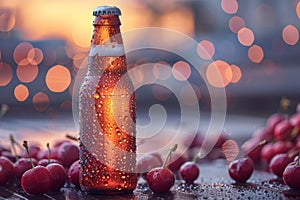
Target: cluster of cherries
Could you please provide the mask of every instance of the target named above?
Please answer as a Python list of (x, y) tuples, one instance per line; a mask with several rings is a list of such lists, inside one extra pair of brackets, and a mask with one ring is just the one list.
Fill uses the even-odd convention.
[(282, 177), (284, 182), (291, 188), (296, 189), (300, 189), (300, 173), (299, 156), (297, 156), (300, 151), (300, 104), (298, 104), (296, 112), (291, 116), (279, 113), (272, 114), (267, 120), (266, 125), (253, 133), (252, 138), (245, 142), (242, 147), (246, 155), (243, 159), (237, 160), (233, 162), (229, 165), (229, 174), (234, 180), (244, 182), (251, 176), (254, 168), (253, 162), (258, 163), (261, 165), (266, 165), (269, 171), (281, 178)]
[[(63, 187), (68, 179), (70, 184), (79, 185), (79, 150), (78, 145), (73, 144), (68, 140), (57, 141), (51, 151), (49, 143), (47, 145), (47, 149), (41, 149), (39, 145), (29, 145), (25, 140), (22, 146), (11, 137), (11, 149), (0, 147), (0, 186), (6, 184), (12, 184), (21, 185), (24, 191), (30, 194), (43, 194), (49, 192), (50, 190), (55, 191)], [(20, 149), (17, 153), (16, 146)]]

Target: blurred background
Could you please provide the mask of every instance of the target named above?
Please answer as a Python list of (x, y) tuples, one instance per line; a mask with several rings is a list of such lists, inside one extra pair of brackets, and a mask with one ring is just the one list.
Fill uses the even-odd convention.
[[(163, 0), (159, 1), (145, 0), (118, 1), (106, 0), (98, 1), (60, 0), (46, 0), (42, 1), (34, 0), (21, 1), (15, 0), (1, 0), (0, 5), (0, 104), (7, 104), (12, 112), (33, 112), (48, 113), (54, 111), (72, 111), (72, 96), (74, 80), (79, 69), (88, 54), (93, 27), (92, 23), (93, 19), (92, 12), (95, 7), (102, 5), (117, 5), (122, 11), (122, 32), (145, 27), (155, 27), (168, 28), (184, 33), (198, 42), (207, 52), (209, 57), (198, 52), (199, 59), (205, 60), (209, 63), (211, 57), (220, 69), (223, 81), (223, 85), (214, 85), (213, 75), (207, 71), (205, 79), (213, 86), (226, 88), (228, 112), (266, 116), (277, 110), (280, 99), (284, 96), (292, 100), (295, 105), (300, 99), (300, 69), (299, 65), (300, 57), (299, 37), (300, 19), (300, 2), (296, 0), (274, 0), (270, 1), (260, 0), (243, 1), (229, 0)], [(169, 53), (145, 52), (136, 57), (135, 64), (152, 63), (159, 63), (175, 69), (181, 73), (179, 77), (174, 73), (168, 74), (175, 78), (188, 80), (192, 85), (197, 95), (198, 102), (189, 101), (187, 96), (183, 103), (190, 104), (199, 103), (200, 109), (209, 110), (210, 106), (209, 95), (202, 79), (188, 62), (183, 59)], [(137, 90), (138, 107), (150, 105), (156, 102), (169, 105), (175, 99), (172, 93), (162, 86), (156, 85), (147, 85)], [(137, 75), (136, 79), (143, 80), (143, 76)], [(181, 87), (184, 97), (185, 86)]]

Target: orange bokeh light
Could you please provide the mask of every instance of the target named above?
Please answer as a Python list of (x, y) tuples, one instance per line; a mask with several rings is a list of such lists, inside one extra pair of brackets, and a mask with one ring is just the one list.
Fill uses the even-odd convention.
[(29, 92), (28, 88), (24, 85), (22, 84), (20, 84), (16, 86), (14, 90), (14, 95), (17, 100), (21, 102), (25, 101), (28, 97), (29, 96)]
[(28, 42), (23, 42), (16, 46), (16, 47), (13, 54), (14, 61), (19, 65), (25, 65), (29, 64), (29, 61), (27, 57), (28, 56), (28, 52), (34, 47)]
[(232, 78), (231, 82), (234, 83), (236, 83), (241, 79), (242, 75), (241, 69), (236, 65), (231, 65), (232, 75), (233, 75)]
[(27, 58), (29, 62), (30, 63), (34, 65), (36, 65), (40, 64), (43, 59), (43, 52), (38, 48), (33, 48), (29, 50), (27, 56)]
[(239, 153), (239, 147), (237, 143), (233, 140), (228, 140), (226, 141), (222, 144), (222, 145), (221, 149), (226, 158), (226, 159), (228, 162), (232, 162), (237, 156)]
[(73, 57), (73, 67), (76, 67), (74, 68), (79, 69), (81, 66), (84, 60), (84, 59), (88, 57), (88, 54), (86, 53), (79, 53), (74, 56)]
[(191, 74), (191, 70), (190, 66), (187, 62), (181, 61), (179, 61), (175, 63), (172, 68), (172, 73), (175, 79), (179, 80), (180, 81), (185, 81), (189, 78)]
[(70, 71), (64, 66), (60, 65), (56, 65), (51, 68), (48, 71), (46, 75), (46, 84), (50, 91), (55, 92), (62, 92), (66, 90), (69, 86), (71, 82), (71, 76)]
[(165, 101), (169, 99), (171, 93), (166, 87), (156, 84), (155, 84), (152, 89), (153, 96), (157, 99), (161, 101)]
[(257, 45), (254, 45), (250, 47), (248, 51), (248, 56), (251, 61), (255, 63), (259, 63), (263, 60), (264, 56), (264, 52), (262, 48), (261, 47)]
[(230, 30), (234, 33), (238, 33), (238, 32), (241, 28), (245, 27), (245, 22), (241, 17), (237, 16), (233, 16), (229, 21), (229, 26)]
[(212, 86), (220, 88), (226, 87), (232, 80), (233, 74), (231, 68), (227, 62), (221, 60), (217, 60), (209, 64), (206, 70), (206, 77), (208, 81)]
[(298, 42), (299, 38), (299, 34), (298, 30), (295, 26), (291, 25), (286, 25), (288, 26), (285, 26), (282, 32), (282, 37), (285, 43), (290, 45), (294, 45)]
[(222, 0), (221, 2), (221, 6), (224, 12), (228, 13), (229, 14), (235, 14), (237, 12), (238, 8), (238, 4), (236, 0)]
[(18, 65), (17, 68), (16, 72), (17, 76), (21, 82), (27, 83), (31, 82), (37, 77), (38, 73), (38, 66), (36, 65), (29, 64), (27, 65)]
[(238, 40), (242, 45), (247, 46), (251, 46), (253, 44), (254, 40), (254, 34), (252, 30), (248, 28), (244, 27), (242, 28), (238, 31)]
[(300, 2), (298, 2), (296, 6), (296, 13), (298, 18), (300, 18)]
[(0, 31), (3, 32), (8, 32), (14, 28), (16, 20), (15, 17), (11, 11), (7, 10), (8, 11), (3, 10), (5, 11), (0, 11), (1, 12), (0, 15)]
[(162, 61), (158, 61), (160, 62), (155, 63), (153, 67), (153, 75), (158, 79), (162, 80), (166, 80), (170, 77), (172, 72), (172, 68), (171, 68), (169, 63)]
[(11, 66), (6, 63), (2, 62), (0, 62), (0, 86), (5, 86), (9, 84), (9, 83), (12, 79), (13, 73), (12, 75), (12, 70)]
[(200, 42), (197, 47), (197, 52), (199, 56), (203, 59), (209, 60), (210, 58), (211, 60), (215, 53), (215, 48), (213, 43), (207, 40), (204, 40)]
[(61, 110), (68, 111), (72, 110), (72, 101), (68, 100), (65, 100), (62, 104), (61, 102), (60, 108)]
[(49, 105), (49, 98), (46, 94), (42, 92), (37, 92), (39, 93), (35, 94), (32, 101), (35, 109), (39, 112), (43, 112), (43, 111), (47, 110), (47, 109)]

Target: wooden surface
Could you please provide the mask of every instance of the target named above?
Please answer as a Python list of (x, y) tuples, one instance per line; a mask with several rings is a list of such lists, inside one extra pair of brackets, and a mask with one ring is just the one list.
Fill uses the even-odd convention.
[(259, 171), (255, 171), (247, 183), (236, 183), (228, 177), (226, 162), (223, 160), (214, 160), (216, 161), (202, 163), (203, 161), (199, 163), (200, 171), (200, 176), (193, 185), (187, 185), (178, 180), (175, 185), (171, 190), (171, 191), (165, 194), (155, 194), (151, 192), (143, 179), (140, 179), (139, 184), (133, 194), (109, 196), (99, 195), (89, 195), (82, 192), (77, 188), (72, 188), (66, 184), (64, 188), (62, 188), (60, 192), (54, 192), (39, 196), (31, 196), (27, 194), (18, 186), (10, 186), (0, 187), (0, 199), (30, 199), (34, 200), (53, 199), (65, 199), (74, 200), (81, 199), (85, 200), (92, 199), (90, 200), (103, 199), (117, 200), (138, 199), (176, 199), (180, 200), (199, 199), (281, 199), (300, 199), (300, 191), (290, 190), (287, 186), (283, 184), (282, 180), (278, 179), (273, 175), (267, 172)]

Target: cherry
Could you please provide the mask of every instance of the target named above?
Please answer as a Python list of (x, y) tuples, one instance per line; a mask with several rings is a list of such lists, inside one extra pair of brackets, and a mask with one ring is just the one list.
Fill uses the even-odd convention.
[(51, 189), (52, 183), (51, 175), (49, 171), (46, 167), (42, 166), (37, 166), (29, 170), (24, 173), (21, 179), (21, 186), (25, 192), (26, 192), (29, 194), (42, 194), (46, 193)]
[(12, 162), (14, 162), (12, 163), (16, 162), (17, 158), (16, 160), (16, 156), (14, 156), (10, 151), (6, 151), (6, 150), (2, 152), (1, 155), (7, 158)]
[(190, 162), (186, 162), (181, 166), (179, 171), (180, 173), (181, 178), (188, 184), (192, 184), (198, 177), (200, 172), (199, 168), (195, 162), (189, 161)]
[(287, 152), (294, 147), (294, 144), (292, 142), (288, 141), (278, 141), (274, 143), (273, 146), (273, 151), (274, 155), (282, 153), (286, 153)]
[(280, 121), (275, 127), (274, 132), (274, 136), (276, 140), (285, 140), (289, 138), (294, 127), (291, 124), (288, 120), (282, 120), (284, 121)]
[(261, 152), (261, 156), (262, 160), (264, 160), (268, 163), (269, 163), (275, 154), (273, 150), (273, 143), (269, 143), (267, 144), (262, 148)]
[(21, 155), (21, 156), (25, 158), (29, 158), (29, 156), (32, 158), (38, 159), (37, 158), (37, 156), (39, 152), (41, 149), (39, 145), (31, 145), (27, 148), (29, 149), (30, 155), (28, 155), (26, 151), (23, 151)]
[(146, 174), (152, 169), (156, 167), (162, 166), (162, 162), (156, 157), (150, 154), (142, 156), (138, 159), (136, 167), (136, 172), (140, 174), (142, 174), (143, 178), (146, 178)]
[(298, 135), (300, 134), (300, 113), (297, 113), (295, 114), (290, 117), (290, 122), (293, 127), (296, 127), (293, 130), (291, 137), (292, 136), (294, 138)]
[(286, 119), (286, 116), (278, 113), (274, 113), (276, 114), (272, 114), (267, 120), (267, 127), (270, 131), (271, 132), (273, 133), (276, 125), (280, 122)]
[(70, 140), (64, 139), (60, 140), (58, 140), (54, 142), (53, 148), (59, 148), (62, 144), (67, 143), (71, 143)]
[(296, 113), (300, 113), (300, 103), (298, 103), (296, 111), (298, 112)]
[(251, 158), (254, 162), (259, 162), (261, 158), (261, 153), (263, 146), (264, 145), (259, 146), (261, 145), (257, 146), (257, 145), (259, 142), (257, 139), (253, 138), (251, 140), (247, 141), (242, 145), (243, 151), (244, 156), (246, 153), (250, 159)]
[(77, 187), (79, 187), (79, 171), (80, 165), (79, 160), (78, 160), (74, 162), (70, 167), (68, 171), (68, 178), (69, 182), (73, 184)]
[(225, 133), (222, 132), (219, 136), (216, 143), (215, 142), (214, 148), (221, 148), (224, 142), (228, 140), (228, 138), (225, 134)]
[(269, 167), (270, 171), (272, 172), (279, 177), (282, 177), (284, 170), (288, 164), (292, 162), (293, 160), (293, 158), (292, 158), (285, 153), (281, 153), (283, 154), (278, 154), (274, 156), (270, 162)]
[(63, 187), (66, 181), (67, 177), (67, 176), (66, 172), (64, 168), (61, 164), (55, 163), (51, 163), (46, 166), (46, 167), (49, 171), (51, 175), (52, 182), (51, 187), (52, 190), (58, 190)]
[(203, 140), (203, 136), (199, 133), (195, 134), (197, 135), (190, 134), (185, 137), (184, 141), (184, 145), (187, 147), (191, 149), (192, 148), (198, 148), (202, 146)]
[(79, 149), (78, 145), (77, 145), (70, 143), (66, 142), (60, 145), (62, 146), (59, 147), (58, 154), (59, 160), (62, 161), (63, 165), (64, 166), (68, 168), (74, 162), (79, 159)]
[(254, 169), (253, 162), (250, 158), (246, 157), (239, 160), (236, 160), (230, 163), (229, 168), (229, 173), (230, 177), (236, 181), (241, 182), (245, 182), (249, 179), (252, 174)]
[(168, 192), (175, 182), (175, 177), (173, 173), (170, 169), (166, 168), (165, 167), (172, 153), (172, 152), (176, 151), (177, 147), (177, 144), (170, 149), (170, 150), (162, 167), (157, 167), (150, 170), (147, 174), (146, 179), (148, 183), (150, 189), (155, 193), (164, 193)]
[(177, 153), (173, 153), (170, 157), (170, 161), (167, 163), (169, 163), (167, 167), (172, 171), (174, 172), (178, 170), (179, 170), (180, 166), (187, 161), (187, 159), (184, 155)]
[(57, 164), (63, 164), (61, 162), (55, 159), (49, 159), (51, 160), (47, 159), (41, 159), (43, 160), (39, 160), (37, 164), (38, 165), (46, 167), (48, 164), (56, 163)]
[(163, 164), (163, 160), (160, 154), (156, 152), (153, 152), (149, 154), (151, 155), (157, 158), (157, 159), (161, 164), (162, 166)]
[(253, 137), (258, 141), (260, 141), (264, 140), (269, 141), (273, 140), (273, 132), (271, 132), (269, 128), (265, 127), (261, 128), (257, 130), (253, 133)]
[(299, 182), (300, 176), (300, 154), (298, 157), (298, 160), (295, 162), (290, 163), (285, 169), (283, 173), (283, 179), (285, 183), (286, 184), (291, 188), (296, 189), (300, 189), (300, 180)]
[[(14, 163), (14, 171), (15, 177), (19, 180), (21, 180), (22, 175), (27, 171), (32, 168), (32, 164), (29, 158), (20, 158), (19, 160)], [(36, 159), (32, 159), (33, 164), (36, 165), (38, 163)]]
[(0, 186), (8, 182), (14, 175), (13, 164), (8, 158), (1, 156), (0, 157)]

